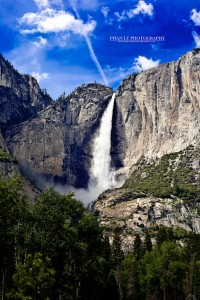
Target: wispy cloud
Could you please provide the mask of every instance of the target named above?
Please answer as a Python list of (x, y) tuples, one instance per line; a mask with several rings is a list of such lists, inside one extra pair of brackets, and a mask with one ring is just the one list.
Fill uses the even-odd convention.
[(133, 67), (132, 65), (130, 68), (118, 67), (112, 67), (108, 65), (107, 64), (105, 71), (107, 77), (110, 84), (117, 82), (122, 80), (132, 73), (134, 72)]
[(47, 8), (43, 10), (35, 13), (31, 12), (25, 13), (22, 18), (19, 19), (19, 23), (21, 26), (25, 25), (27, 29), (21, 29), (21, 33), (25, 34), (38, 33), (50, 33), (65, 32), (69, 31), (84, 36), (89, 34), (93, 32), (96, 26), (96, 21), (91, 20), (84, 24), (82, 20), (76, 18), (71, 14), (62, 10), (56, 10), (51, 8)]
[(32, 72), (31, 75), (36, 79), (37, 79), (38, 82), (42, 81), (40, 80), (48, 79), (49, 78), (49, 74), (48, 73), (44, 73)]
[(101, 11), (104, 17), (107, 18), (108, 14), (110, 10), (110, 8), (108, 7), (104, 7), (106, 6), (102, 7)]
[[(108, 85), (108, 82), (104, 72), (95, 53), (90, 39), (87, 33), (83, 35), (87, 44), (90, 55), (90, 56), (96, 67), (98, 71), (102, 78), (105, 85)], [(82, 21), (80, 17), (80, 15), (76, 6), (75, 0), (71, 0), (71, 4), (77, 19), (77, 20)]]
[(50, 6), (49, 0), (34, 0), (34, 2), (38, 7), (40, 9), (46, 8)]
[(99, 2), (101, 1), (98, 0), (74, 0), (76, 6), (82, 10), (82, 11), (87, 10), (89, 10), (96, 11), (99, 6)]
[(34, 0), (34, 2), (39, 9), (43, 9), (53, 7), (51, 6), (56, 6), (62, 8), (63, 8), (63, 4), (62, 0)]
[(200, 48), (200, 35), (199, 35), (194, 31), (193, 30), (192, 35), (194, 39), (196, 48)]
[(146, 16), (153, 17), (154, 13), (154, 7), (152, 3), (147, 4), (144, 0), (139, 0), (139, 1), (135, 7), (135, 8), (127, 10), (122, 11), (121, 13), (119, 12), (115, 12), (114, 14), (116, 18), (117, 21), (120, 22), (133, 18), (136, 16), (141, 14), (142, 15)]
[(190, 18), (194, 23), (196, 26), (200, 26), (200, 10), (199, 13), (196, 9), (192, 9)]
[(48, 43), (47, 39), (46, 39), (41, 36), (39, 36), (38, 38), (37, 36), (37, 41), (33, 42), (34, 45), (40, 48), (41, 48), (47, 45)]

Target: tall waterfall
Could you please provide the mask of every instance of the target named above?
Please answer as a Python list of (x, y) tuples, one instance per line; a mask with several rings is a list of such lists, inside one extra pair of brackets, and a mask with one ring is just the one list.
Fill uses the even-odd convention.
[(115, 186), (115, 180), (114, 171), (111, 167), (111, 157), (110, 153), (111, 149), (111, 140), (112, 120), (114, 103), (115, 97), (115, 93), (113, 93), (112, 97), (103, 115), (101, 120), (99, 129), (97, 132), (93, 142), (93, 157), (91, 165), (90, 174), (90, 179), (89, 190), (95, 194), (97, 194), (93, 196), (98, 196), (101, 192), (107, 189)]
[(93, 141), (93, 148), (92, 156), (91, 167), (89, 171), (90, 179), (88, 189), (77, 189), (73, 187), (69, 186), (63, 190), (63, 188), (57, 186), (57, 190), (61, 193), (65, 193), (70, 191), (74, 193), (76, 198), (82, 201), (86, 205), (90, 205), (92, 201), (96, 200), (101, 193), (105, 190), (110, 188), (119, 187), (124, 183), (120, 180), (115, 180), (115, 170), (111, 166), (111, 157), (110, 153), (111, 149), (111, 138), (112, 124), (113, 110), (115, 98), (115, 94), (114, 93), (102, 117), (99, 128), (97, 131)]

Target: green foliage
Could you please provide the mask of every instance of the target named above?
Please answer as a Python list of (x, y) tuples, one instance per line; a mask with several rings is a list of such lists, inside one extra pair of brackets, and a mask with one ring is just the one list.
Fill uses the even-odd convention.
[(28, 216), (28, 206), (26, 201), (20, 192), (22, 186), (19, 178), (4, 179), (0, 177), (0, 242), (0, 281), (1, 285), (0, 287), (0, 291), (2, 298), (10, 284), (10, 274), (11, 274), (16, 261), (18, 261), (23, 254), (24, 250), (21, 246), (21, 242), (24, 240), (26, 233), (26, 224)]
[[(52, 300), (57, 299), (77, 300), (81, 299), (94, 300), (108, 299), (125, 300), (145, 300), (156, 299), (175, 300), (200, 299), (200, 235), (181, 232), (176, 229), (172, 230), (165, 227), (155, 228), (154, 234), (157, 244), (152, 245), (150, 233), (146, 231), (143, 241), (136, 235), (132, 252), (125, 255), (122, 249), (122, 242), (119, 230), (115, 231), (111, 248), (107, 236), (104, 236), (95, 216), (85, 209), (82, 204), (74, 199), (73, 194), (61, 195), (57, 193), (51, 187), (42, 195), (40, 201), (31, 208), (21, 193), (22, 186), (20, 180), (16, 178), (10, 179), (0, 179), (0, 295), (2, 299)], [(180, 246), (176, 241), (181, 239)]]
[(5, 162), (16, 163), (16, 159), (10, 155), (6, 152), (0, 150), (0, 162)]
[(136, 234), (133, 247), (133, 252), (136, 259), (137, 260), (139, 260), (141, 258), (142, 252), (142, 242), (140, 237), (139, 234)]
[(186, 273), (186, 266), (182, 259), (181, 251), (175, 243), (171, 242), (164, 242), (160, 248), (154, 247), (152, 251), (145, 254), (143, 258), (140, 262), (139, 269), (139, 279), (141, 288), (144, 294), (149, 295), (154, 295), (155, 298), (162, 297), (162, 299), (183, 299), (183, 283)]
[(37, 299), (46, 300), (50, 299), (48, 295), (51, 295), (51, 289), (55, 283), (55, 270), (51, 266), (50, 259), (47, 257), (43, 258), (42, 253), (35, 253), (34, 255), (28, 254), (26, 258), (24, 263), (19, 262), (16, 266), (15, 274), (13, 276), (13, 282), (16, 287), (16, 291), (14, 288), (8, 295), (8, 299)]
[(60, 101), (66, 98), (67, 97), (65, 92), (63, 92), (56, 100), (56, 102)]
[(33, 206), (35, 207), (29, 207), (26, 201), (21, 195), (21, 182), (17, 179), (4, 179), (0, 178), (0, 204), (2, 209), (0, 211), (0, 232), (1, 236), (0, 243), (0, 273), (2, 285), (0, 287), (0, 292), (3, 297), (6, 293), (12, 299), (77, 299), (81, 298), (86, 299), (101, 299), (105, 296), (110, 269), (109, 245), (105, 241), (100, 228), (95, 217), (85, 209), (81, 203), (73, 198), (73, 194), (63, 195), (58, 194), (51, 188), (46, 191), (41, 197), (40, 201)]
[(148, 229), (145, 233), (145, 239), (143, 244), (144, 252), (148, 251), (148, 252), (152, 250), (152, 243), (150, 235), (148, 231)]
[(113, 238), (112, 249), (111, 247), (112, 255), (112, 261), (113, 265), (115, 268), (119, 266), (120, 265), (122, 260), (124, 256), (122, 249), (122, 243), (120, 235), (118, 231), (116, 231)]
[(161, 226), (158, 231), (156, 235), (156, 241), (158, 246), (161, 246), (163, 242), (171, 242), (175, 240), (174, 234), (171, 228), (166, 228), (168, 227)]
[(125, 188), (129, 188), (143, 192), (147, 194), (151, 194), (157, 197), (171, 197), (171, 195), (177, 196), (185, 200), (200, 202), (199, 170), (197, 167), (196, 170), (193, 166), (193, 162), (200, 154), (200, 149), (198, 148), (194, 149), (193, 146), (189, 147), (182, 151), (176, 153), (168, 154), (164, 155), (160, 160), (155, 161), (151, 164), (141, 161), (138, 166), (137, 170), (133, 173), (131, 177), (124, 185)]

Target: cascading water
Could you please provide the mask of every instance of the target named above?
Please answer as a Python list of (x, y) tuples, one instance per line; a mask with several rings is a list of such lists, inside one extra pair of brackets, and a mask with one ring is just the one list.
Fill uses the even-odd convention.
[(114, 103), (115, 97), (115, 93), (113, 93), (111, 100), (108, 105), (102, 117), (100, 124), (99, 130), (98, 130), (93, 142), (93, 157), (91, 165), (90, 174), (90, 178), (89, 189), (93, 196), (97, 197), (100, 193), (109, 188), (114, 188), (116, 184), (115, 179), (114, 171), (111, 167), (111, 157), (110, 153), (111, 147), (111, 140), (112, 120)]
[(116, 180), (115, 172), (114, 168), (111, 168), (111, 157), (110, 153), (111, 149), (111, 138), (112, 124), (113, 110), (115, 98), (115, 94), (114, 93), (102, 117), (99, 128), (96, 133), (95, 137), (93, 141), (93, 151), (92, 156), (91, 167), (89, 171), (90, 179), (88, 189), (77, 189), (73, 187), (68, 187), (64, 190), (57, 186), (57, 190), (62, 193), (70, 192), (74, 192), (76, 198), (82, 201), (86, 205), (90, 205), (92, 201), (96, 200), (101, 193), (105, 190), (111, 188), (119, 187), (123, 184), (123, 180)]

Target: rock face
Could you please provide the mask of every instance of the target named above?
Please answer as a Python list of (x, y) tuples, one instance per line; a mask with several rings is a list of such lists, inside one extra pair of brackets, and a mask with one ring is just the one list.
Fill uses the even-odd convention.
[(53, 102), (49, 95), (43, 93), (40, 88), (36, 80), (32, 76), (28, 75), (22, 75), (17, 72), (8, 61), (5, 60), (1, 54), (0, 57), (0, 112), (0, 129), (5, 130), (9, 125), (16, 124), (33, 116), (40, 110), (44, 108)]
[(147, 158), (160, 157), (164, 154), (179, 151), (191, 144), (195, 144), (199, 141), (200, 133), (200, 49), (196, 49), (183, 55), (178, 61), (164, 64), (141, 73), (137, 75), (132, 75), (125, 79), (117, 91), (116, 96), (115, 115), (113, 121), (113, 146), (112, 150), (114, 163), (119, 167), (132, 167), (142, 155)]
[(184, 230), (199, 233), (200, 231), (200, 218), (199, 213), (200, 205), (196, 203), (195, 207), (191, 207), (186, 203), (181, 200), (174, 197), (173, 199), (167, 198), (163, 199), (145, 195), (140, 193), (133, 192), (127, 189), (120, 189), (122, 190), (108, 191), (103, 194), (95, 204), (95, 212), (99, 218), (100, 224), (110, 232), (111, 228), (117, 227), (121, 228), (121, 233), (124, 246), (126, 249), (132, 246), (135, 234), (145, 235), (144, 234), (146, 227), (151, 231), (157, 226), (161, 225), (174, 228), (180, 228)]
[(103, 86), (99, 84), (88, 84), (78, 88), (69, 96), (65, 99), (59, 101), (43, 110), (37, 117), (10, 128), (6, 133), (6, 141), (9, 149), (13, 155), (24, 169), (28, 176), (41, 176), (49, 181), (52, 180), (57, 183), (72, 185), (78, 187), (87, 187), (89, 177), (88, 172), (90, 166), (91, 156), (91, 144), (92, 138), (100, 122), (100, 119), (112, 95), (112, 89)]
[(40, 192), (32, 185), (30, 181), (25, 178), (20, 171), (19, 165), (18, 165), (16, 160), (9, 153), (2, 135), (0, 134), (0, 176), (1, 176), (6, 178), (17, 177), (21, 178), (22, 182), (22, 194), (26, 197), (28, 198), (29, 202), (33, 203), (37, 201), (40, 195)]

